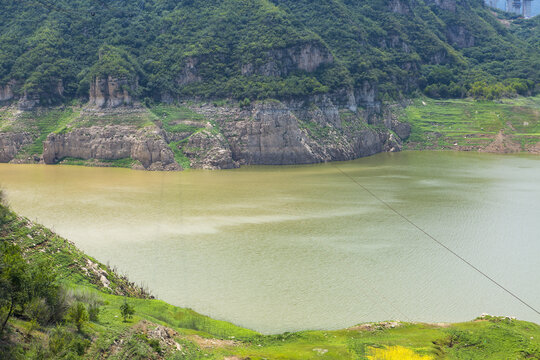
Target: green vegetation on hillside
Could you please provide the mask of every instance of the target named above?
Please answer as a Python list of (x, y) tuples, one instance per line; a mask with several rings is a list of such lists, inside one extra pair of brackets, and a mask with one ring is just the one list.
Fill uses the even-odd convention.
[(525, 151), (536, 145), (540, 138), (540, 97), (506, 99), (496, 102), (490, 101), (417, 99), (401, 112), (399, 119), (412, 125), (412, 132), (407, 145), (408, 149), (481, 149), (492, 143), (499, 133), (516, 146), (514, 151)]
[[(75, 248), (72, 244), (45, 228), (16, 215), (3, 205), (0, 205), (0, 320), (8, 319), (0, 341), (0, 359), (230, 359), (497, 359), (527, 359), (540, 357), (540, 325), (508, 318), (485, 316), (474, 321), (460, 324), (422, 324), (391, 322), (364, 324), (347, 329), (334, 331), (306, 331), (276, 335), (264, 335), (198, 314), (188, 309), (182, 309), (151, 298), (144, 290)], [(134, 311), (132, 318), (123, 319), (122, 314), (125, 304)]]
[(64, 159), (59, 163), (63, 165), (84, 166), (112, 167), (121, 168), (132, 168), (136, 165), (140, 165), (140, 163), (130, 158), (126, 158), (114, 160), (104, 160), (106, 159), (98, 160), (94, 160), (96, 159), (89, 160), (74, 158), (68, 158), (70, 157)]
[(160, 121), (164, 130), (170, 133), (192, 133), (199, 129), (204, 127), (205, 123), (205, 117), (202, 115), (195, 112), (184, 106), (173, 106), (161, 104), (149, 109)]
[(43, 143), (48, 135), (52, 133), (59, 133), (65, 131), (70, 124), (80, 115), (80, 109), (76, 107), (61, 107), (63, 108), (40, 109), (27, 112), (17, 112), (9, 108), (4, 108), (0, 110), (0, 132), (23, 132), (31, 134), (34, 139), (33, 143), (25, 147), (18, 155), (18, 157), (26, 157), (32, 155), (40, 155), (43, 151)]
[(15, 80), (14, 90), (19, 96), (40, 97), (42, 105), (77, 97), (87, 98), (91, 81), (97, 77), (113, 76), (139, 82), (139, 86), (128, 89), (135, 95), (159, 101), (163, 98), (187, 97), (252, 99), (287, 98), (327, 93), (343, 98), (345, 90), (364, 91), (366, 86), (377, 87), (380, 99), (408, 96), (420, 90), (433, 97), (462, 97), (468, 95), (484, 98), (533, 93), (540, 80), (540, 55), (536, 20), (515, 20), (509, 28), (485, 6), (483, 0), (450, 0), (442, 2), (432, 0), (366, 1), (332, 0), (309, 1), (305, 0), (189, 0), (101, 1), (79, 0), (5, 0), (0, 3), (0, 86)]
[(173, 151), (176, 162), (181, 165), (183, 169), (189, 169), (191, 166), (191, 162), (184, 153), (184, 147), (191, 135), (205, 128), (206, 122), (206, 118), (201, 114), (195, 112), (184, 106), (158, 104), (149, 110), (154, 114), (164, 130), (181, 139), (169, 142), (169, 148)]

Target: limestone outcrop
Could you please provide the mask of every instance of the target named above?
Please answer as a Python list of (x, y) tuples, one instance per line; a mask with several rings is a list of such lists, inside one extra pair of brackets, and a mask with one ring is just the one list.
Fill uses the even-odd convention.
[(132, 94), (137, 91), (138, 85), (137, 78), (132, 79), (107, 76), (106, 78), (98, 77), (94, 77), (90, 85), (89, 105), (99, 108), (113, 108), (121, 106), (132, 105), (133, 103), (133, 99)]
[(400, 0), (391, 0), (389, 6), (389, 7), (392, 12), (400, 14), (405, 15), (410, 13), (410, 9), (407, 3), (404, 2)]
[(3, 85), (0, 85), (0, 102), (12, 102), (17, 101), (17, 106), (19, 110), (31, 110), (38, 106), (47, 106), (58, 102), (58, 100), (63, 98), (64, 94), (64, 84), (62, 79), (49, 81), (46, 92), (40, 94), (30, 91), (21, 91), (21, 83), (15, 80), (12, 80)]
[(334, 58), (328, 49), (317, 43), (308, 43), (282, 49), (272, 49), (265, 54), (266, 61), (261, 65), (257, 66), (252, 63), (243, 64), (241, 69), (242, 75), (249, 75), (256, 74), (266, 76), (276, 76), (274, 77), (286, 76), (291, 72), (295, 70), (303, 70), (308, 72), (312, 72), (319, 68), (322, 64), (329, 64), (334, 62)]
[(233, 160), (232, 152), (224, 136), (221, 134), (214, 131), (205, 129), (190, 136), (188, 142), (183, 148), (183, 153), (190, 159), (191, 167), (195, 168), (211, 170), (222, 169), (229, 169), (239, 167), (239, 163)]
[(34, 109), (34, 108), (40, 104), (40, 99), (38, 95), (34, 94), (30, 94), (25, 91), (23, 95), (18, 101), (17, 106), (19, 110), (23, 110), (26, 111)]
[[(375, 118), (383, 123), (378, 127), (371, 127), (366, 120), (374, 110), (370, 109), (354, 111), (339, 108), (327, 97), (323, 97), (310, 104), (307, 100), (285, 103), (269, 101), (257, 104), (251, 109), (235, 114), (222, 109), (218, 111), (211, 108), (199, 109), (217, 122), (230, 148), (233, 161), (240, 164), (283, 165), (315, 163), (338, 160), (349, 160), (383, 151), (397, 151), (401, 150), (403, 140), (409, 136), (411, 128), (390, 118), (383, 120), (382, 114)], [(391, 130), (398, 129), (399, 134), (394, 135)]]
[(179, 86), (184, 86), (188, 84), (197, 82), (201, 81), (201, 79), (197, 66), (199, 62), (199, 59), (194, 57), (190, 57), (185, 60), (185, 62), (181, 72), (177, 78), (176, 81)]
[[(199, 115), (192, 119), (170, 119), (167, 128), (143, 107), (122, 107), (114, 109), (104, 109), (86, 108), (61, 131), (49, 134), (43, 144), (42, 158), (35, 154), (27, 154), (18, 161), (54, 164), (68, 158), (91, 160), (89, 164), (101, 165), (111, 161), (130, 158), (137, 162), (136, 168), (148, 170), (183, 170), (174, 157), (182, 154), (189, 159), (191, 167), (205, 169), (229, 169), (244, 165), (283, 165), (306, 164), (340, 160), (350, 160), (384, 151), (400, 151), (404, 140), (410, 135), (410, 125), (399, 122), (394, 112), (375, 100), (375, 88), (366, 82), (356, 93), (344, 91), (332, 96), (324, 95), (280, 102), (275, 100), (256, 102), (250, 106), (204, 104), (196, 105), (189, 103), (183, 104)], [(33, 142), (36, 138), (21, 131), (0, 134), (0, 162), (11, 162), (25, 145)], [(175, 125), (178, 130), (172, 130), (171, 124)]]
[(15, 95), (15, 91), (16, 81), (12, 80), (7, 83), (3, 85), (0, 85), (0, 102), (4, 101), (8, 101), (14, 99)]
[(446, 36), (449, 42), (454, 46), (461, 48), (466, 48), (471, 47), (475, 45), (475, 38), (471, 32), (462, 26), (453, 26), (448, 28), (446, 32)]
[(47, 164), (53, 164), (66, 157), (82, 159), (115, 160), (129, 158), (139, 161), (143, 168), (149, 170), (181, 170), (180, 166), (175, 162), (173, 152), (157, 130), (148, 131), (144, 129), (138, 130), (130, 126), (110, 125), (104, 127), (96, 126), (77, 128), (67, 132), (49, 135), (44, 143), (43, 154), (43, 161)]
[(296, 164), (302, 164), (320, 161), (310, 148), (308, 142), (307, 135), (300, 129), (298, 121), (287, 107), (281, 104), (259, 104), (252, 112), (252, 117), (232, 122), (220, 122), (220, 126), (231, 147), (233, 159), (244, 164), (271, 164), (275, 165)]
[(426, 2), (431, 3), (432, 3), (441, 8), (445, 10), (448, 10), (455, 13), (457, 4), (456, 5), (456, 0), (429, 0)]
[(24, 146), (32, 143), (34, 139), (30, 133), (0, 133), (0, 163), (7, 163), (13, 160), (17, 154)]

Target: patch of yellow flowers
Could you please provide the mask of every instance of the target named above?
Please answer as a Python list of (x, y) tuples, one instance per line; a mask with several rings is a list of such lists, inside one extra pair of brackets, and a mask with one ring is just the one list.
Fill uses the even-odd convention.
[(369, 351), (368, 359), (373, 360), (431, 360), (434, 358), (428, 355), (420, 355), (416, 353), (412, 350), (401, 346), (393, 346), (385, 348), (370, 348)]

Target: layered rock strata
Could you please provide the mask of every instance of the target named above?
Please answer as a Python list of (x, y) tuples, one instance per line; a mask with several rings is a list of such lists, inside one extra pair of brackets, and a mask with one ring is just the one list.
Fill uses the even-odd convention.
[(32, 143), (34, 139), (30, 133), (0, 133), (0, 163), (6, 163), (12, 161), (23, 147)]
[(53, 164), (65, 158), (75, 158), (87, 160), (93, 159), (102, 160), (115, 160), (130, 158), (139, 162), (145, 170), (181, 170), (180, 166), (175, 162), (174, 155), (159, 131), (138, 130), (129, 126), (109, 125), (104, 127), (96, 126), (77, 128), (68, 132), (49, 135), (43, 145), (43, 161), (47, 164)]

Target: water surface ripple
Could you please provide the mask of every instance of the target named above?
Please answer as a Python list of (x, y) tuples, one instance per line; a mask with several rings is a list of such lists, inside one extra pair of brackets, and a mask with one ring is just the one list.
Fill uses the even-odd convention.
[[(484, 312), (515, 316), (540, 323), (538, 316), (458, 260), (372, 197), (330, 164), (277, 167), (249, 167), (228, 171), (188, 171), (180, 173), (154, 173), (119, 169), (1, 164), (0, 184), (14, 210), (53, 229), (99, 260), (115, 265), (135, 281), (147, 284), (155, 295), (171, 303), (266, 333), (318, 328), (335, 329), (350, 326), (360, 322), (393, 319), (434, 322), (470, 320)], [(540, 307), (540, 157), (443, 152), (405, 152), (394, 154), (382, 154), (354, 161), (335, 164), (431, 234), (534, 306)]]

